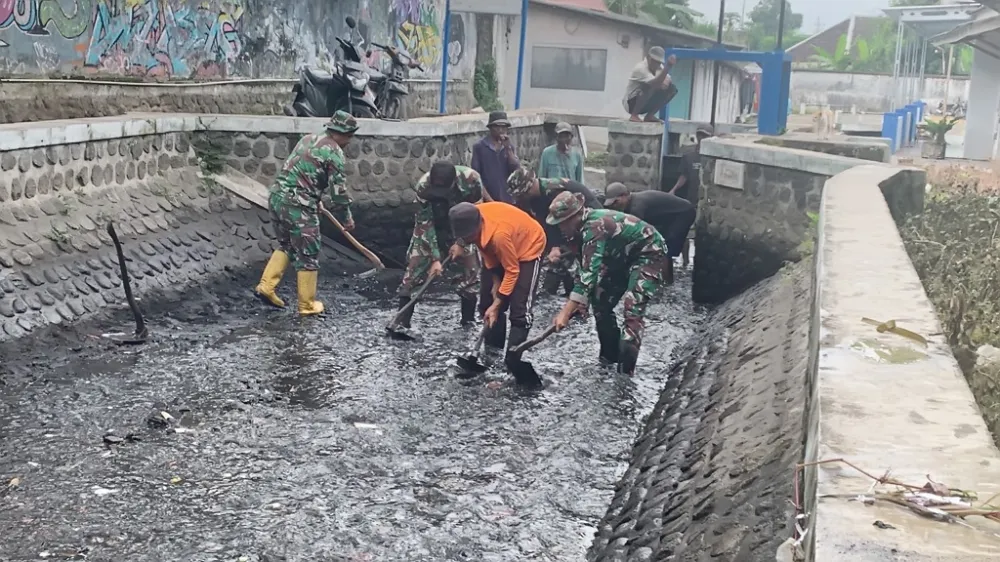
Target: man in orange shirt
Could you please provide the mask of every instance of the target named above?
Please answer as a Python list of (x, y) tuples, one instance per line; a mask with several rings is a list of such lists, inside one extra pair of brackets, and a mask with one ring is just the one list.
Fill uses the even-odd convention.
[(530, 215), (509, 203), (493, 202), (475, 204), (462, 202), (449, 209), (449, 218), (455, 238), (469, 244), (476, 244), (481, 253), (480, 296), (479, 310), (488, 329), (485, 340), (486, 345), (498, 349), (504, 349), (507, 316), (509, 311), (511, 328), (505, 360), (506, 364), (521, 359), (509, 351), (526, 340), (532, 324), (532, 312), (540, 269), (540, 259), (546, 247), (546, 237), (543, 227)]

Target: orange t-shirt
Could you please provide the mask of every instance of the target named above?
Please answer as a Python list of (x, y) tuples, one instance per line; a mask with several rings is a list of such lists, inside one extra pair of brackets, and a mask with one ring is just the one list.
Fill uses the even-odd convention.
[(477, 245), (481, 251), (484, 267), (491, 270), (501, 265), (505, 272), (498, 293), (508, 298), (512, 293), (520, 271), (520, 262), (530, 261), (540, 258), (546, 246), (546, 236), (544, 230), (535, 218), (513, 205), (502, 202), (487, 202), (476, 205), (482, 216), (482, 227)]

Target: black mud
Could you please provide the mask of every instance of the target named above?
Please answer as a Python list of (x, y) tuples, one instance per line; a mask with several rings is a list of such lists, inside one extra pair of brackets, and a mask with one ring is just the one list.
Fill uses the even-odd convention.
[[(636, 433), (663, 386), (672, 349), (692, 334), (701, 315), (691, 308), (689, 276), (683, 274), (653, 308), (637, 378), (625, 381), (595, 366), (597, 340), (590, 323), (576, 325), (527, 354), (550, 384), (544, 392), (528, 395), (507, 386), (492, 391), (485, 383), (503, 376), (495, 371), (472, 381), (458, 381), (448, 369), (457, 351), (465, 350), (475, 335), (458, 327), (457, 299), (442, 293), (418, 308), (415, 321), (426, 337), (423, 343), (392, 343), (381, 335), (391, 301), (380, 285), (361, 292), (346, 279), (326, 277), (320, 290), (329, 311), (325, 318), (300, 319), (290, 312), (265, 310), (248, 296), (258, 271), (254, 268), (190, 291), (182, 302), (146, 301), (153, 343), (139, 348), (118, 348), (100, 334), (131, 329), (127, 310), (70, 329), (57, 327), (0, 347), (0, 561), (83, 559), (94, 561), (307, 561), (582, 560), (627, 462)], [(537, 309), (538, 323), (544, 326), (561, 302), (546, 296)], [(175, 420), (166, 428), (152, 422), (163, 410)], [(291, 301), (293, 284), (286, 280), (282, 294)]]

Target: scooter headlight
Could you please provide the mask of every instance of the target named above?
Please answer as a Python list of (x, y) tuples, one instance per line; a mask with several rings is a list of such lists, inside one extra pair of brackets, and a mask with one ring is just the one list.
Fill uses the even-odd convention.
[(353, 89), (363, 92), (369, 81), (371, 77), (366, 73), (360, 73), (360, 75), (349, 75), (348, 78), (351, 84)]

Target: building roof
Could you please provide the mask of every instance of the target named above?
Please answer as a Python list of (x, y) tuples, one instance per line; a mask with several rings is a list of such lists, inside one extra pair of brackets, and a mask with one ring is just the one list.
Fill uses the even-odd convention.
[(852, 16), (840, 22), (811, 36), (787, 49), (786, 53), (791, 57), (793, 63), (802, 63), (811, 62), (818, 48), (828, 53), (834, 52), (841, 37), (847, 35), (847, 49), (850, 50), (853, 43), (859, 38), (867, 39), (873, 37), (881, 26), (891, 20), (887, 17), (875, 16)]
[[(576, 13), (580, 15), (633, 26), (642, 29), (650, 38), (664, 42), (666, 47), (706, 48), (715, 45), (715, 38), (705, 36), (692, 32), (669, 26), (653, 23), (607, 11), (600, 11), (582, 8), (574, 5), (588, 0), (530, 0), (532, 4), (545, 6)], [(724, 43), (725, 47), (732, 49), (744, 49), (743, 45), (728, 43)]]
[(604, 0), (547, 0), (551, 3), (601, 12), (608, 12), (606, 5)]

